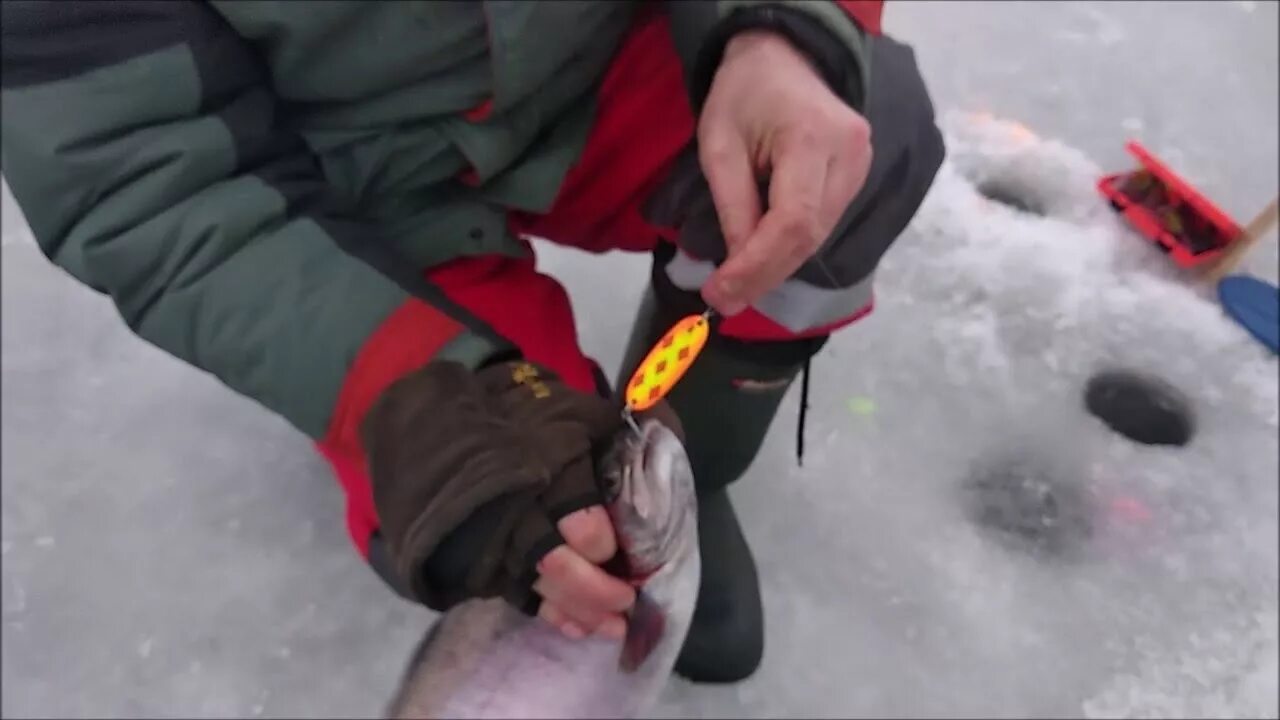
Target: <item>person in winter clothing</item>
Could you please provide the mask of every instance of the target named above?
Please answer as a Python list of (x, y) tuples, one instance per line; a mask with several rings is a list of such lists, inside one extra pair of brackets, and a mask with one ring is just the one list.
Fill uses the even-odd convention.
[(402, 596), (440, 611), (471, 596), (500, 596), (572, 634), (619, 634), (632, 589), (600, 568), (617, 550), (595, 486), (594, 455), (620, 424), (619, 403), (602, 369), (579, 349), (568, 297), (555, 279), (536, 271), (530, 236), (596, 253), (618, 250), (652, 255), (651, 283), (637, 312), (620, 379), (676, 318), (713, 306), (723, 317), (705, 351), (656, 413), (682, 428), (699, 488), (704, 577), (693, 626), (676, 671), (694, 681), (734, 681), (752, 674), (761, 660), (764, 632), (756, 568), (725, 489), (748, 470), (787, 388), (832, 333), (871, 311), (874, 267), (917, 210), (944, 156), (943, 144), (911, 49), (881, 33), (881, 2), (255, 2), (3, 2), (3, 172), (45, 255), (81, 283), (109, 296), (133, 333), (282, 416), (315, 441), (347, 494), (347, 526), (357, 551)]

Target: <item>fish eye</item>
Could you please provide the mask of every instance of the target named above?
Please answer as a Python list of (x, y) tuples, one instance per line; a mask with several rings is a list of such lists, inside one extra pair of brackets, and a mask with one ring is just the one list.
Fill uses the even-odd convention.
[(615, 502), (622, 495), (624, 484), (622, 477), (623, 473), (615, 470), (605, 472), (602, 477), (601, 489), (602, 499), (606, 504)]
[(614, 462), (619, 457), (614, 453), (607, 453), (602, 457), (597, 456), (595, 466), (599, 489), (604, 503), (609, 504), (614, 502), (622, 495), (625, 483), (624, 478), (625, 468)]

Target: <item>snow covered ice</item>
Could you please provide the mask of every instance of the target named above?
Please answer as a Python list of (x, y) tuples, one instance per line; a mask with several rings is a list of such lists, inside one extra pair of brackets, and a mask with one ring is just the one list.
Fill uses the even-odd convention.
[[(1122, 142), (1137, 136), (1243, 222), (1276, 192), (1276, 5), (1272, 3), (906, 3), (888, 6), (885, 24), (915, 44), (948, 135), (949, 157), (925, 205), (878, 275), (876, 313), (836, 338), (814, 362), (805, 465), (793, 461), (797, 393), (787, 400), (756, 466), (732, 491), (761, 567), (767, 617), (766, 661), (759, 674), (739, 686), (706, 688), (674, 681), (659, 710), (663, 717), (735, 716), (1274, 717), (1278, 716), (1278, 360), (1227, 319), (1209, 289), (1195, 286), (1117, 218), (1093, 186), (1100, 174), (1132, 167)], [(307, 441), (257, 407), (129, 336), (109, 304), (49, 267), (33, 245), (5, 189), (3, 221), (3, 715), (8, 716), (368, 716), (379, 712), (430, 615), (392, 597), (347, 547), (338, 490)], [(1072, 553), (1035, 554), (973, 522), (968, 481), (976, 474), (1017, 461), (1085, 498), (1091, 532), (1068, 539)], [(542, 245), (541, 267), (564, 281), (576, 303), (583, 343), (604, 365), (616, 366), (648, 263), (625, 255), (596, 257)], [(1081, 393), (1093, 373), (1114, 367), (1154, 373), (1189, 397), (1196, 433), (1183, 449), (1131, 443), (1085, 412)], [(1244, 270), (1276, 282), (1275, 234), (1249, 257)], [(1191, 31), (1204, 32), (1202, 53), (1148, 56)], [(1175, 102), (1161, 83), (1172, 75), (1198, 89)], [(1035, 213), (990, 200), (985, 195), (1019, 200)]]
[[(814, 364), (810, 449), (803, 469), (794, 468), (785, 449), (791, 428), (779, 428), (770, 458), (736, 491), (765, 572), (769, 629), (766, 662), (771, 679), (721, 693), (677, 687), (668, 714), (716, 711), (729, 695), (751, 715), (1180, 716), (1274, 716), (1276, 712), (1277, 498), (1277, 371), (1275, 358), (1224, 318), (1216, 302), (1177, 277), (1151, 249), (1123, 226), (1092, 186), (1102, 171), (1076, 150), (996, 119), (951, 113), (944, 120), (951, 157), (916, 221), (912, 237), (894, 252), (879, 284), (877, 313), (858, 331), (841, 337)], [(1095, 531), (1078, 554), (1061, 560), (1022, 554), (971, 523), (959, 498), (969, 469), (1010, 457), (1028, 458), (1096, 499)], [(1197, 433), (1186, 448), (1141, 447), (1111, 431), (1083, 410), (1082, 390), (1093, 372), (1115, 366), (1152, 370), (1188, 394), (1196, 411)], [(1002, 186), (1043, 210), (1043, 217), (992, 202), (978, 188)], [(846, 407), (853, 394), (873, 398), (878, 410), (868, 419)], [(773, 684), (807, 689), (780, 697)]]

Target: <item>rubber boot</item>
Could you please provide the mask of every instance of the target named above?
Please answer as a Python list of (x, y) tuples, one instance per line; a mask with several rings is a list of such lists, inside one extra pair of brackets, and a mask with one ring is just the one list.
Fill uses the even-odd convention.
[[(743, 475), (754, 460), (784, 395), (806, 361), (824, 340), (777, 343), (744, 343), (713, 334), (703, 351), (667, 398), (684, 427), (687, 451), (698, 488), (700, 548), (703, 571), (699, 595), (688, 637), (676, 664), (675, 672), (689, 681), (725, 683), (745, 679), (759, 667), (763, 651), (764, 629), (761, 595), (755, 562), (739, 525), (726, 488)], [(665, 288), (656, 293), (652, 285), (641, 302), (626, 350), (617, 387), (622, 387), (654, 342), (679, 318), (704, 309), (696, 295)]]

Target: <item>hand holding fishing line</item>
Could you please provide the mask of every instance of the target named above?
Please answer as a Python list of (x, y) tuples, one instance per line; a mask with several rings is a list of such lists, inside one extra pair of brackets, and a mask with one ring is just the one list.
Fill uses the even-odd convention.
[[(659, 404), (683, 377), (707, 343), (716, 309), (733, 315), (784, 281), (816, 252), (835, 227), (842, 212), (865, 182), (871, 159), (869, 126), (856, 112), (834, 95), (808, 61), (784, 39), (771, 33), (744, 32), (729, 42), (699, 123), (700, 161), (711, 188), (729, 256), (702, 290), (712, 309), (680, 319), (647, 353), (624, 388), (623, 420), (638, 434), (635, 416)], [(620, 638), (626, 629), (623, 614), (635, 597), (622, 591), (599, 566), (617, 551), (611, 524), (601, 507), (592, 507), (560, 520), (560, 530), (569, 546), (557, 548), (543, 560), (535, 590), (545, 599), (538, 614), (572, 637), (594, 633)], [(757, 173), (770, 171), (769, 208), (762, 216), (756, 182)]]
[[(727, 248), (727, 260), (710, 276), (702, 292), (708, 304), (726, 315), (734, 315), (782, 283), (819, 250), (866, 181), (871, 163), (871, 128), (865, 119), (836, 95), (810, 63), (786, 38), (767, 31), (742, 32), (728, 42), (697, 127), (700, 163), (709, 185)], [(767, 208), (762, 208), (757, 179), (769, 177)]]
[[(624, 390), (623, 419), (639, 434), (635, 416), (656, 406), (684, 376), (707, 343), (716, 306), (732, 315), (782, 282), (814, 254), (834, 228), (840, 214), (865, 181), (870, 163), (869, 128), (861, 117), (832, 94), (812, 67), (786, 40), (770, 33), (745, 33), (729, 43), (699, 126), (700, 160), (712, 191), (728, 248), (728, 259), (712, 276), (703, 292), (713, 308), (678, 320), (638, 365)], [(583, 636), (592, 630), (618, 638), (626, 629), (621, 614), (602, 614), (601, 610), (625, 611), (622, 593), (613, 593), (589, 562), (604, 563), (617, 551), (606, 515), (593, 507), (560, 521), (570, 549), (558, 547), (539, 567), (544, 574), (534, 589), (546, 599), (539, 614), (571, 636)], [(761, 217), (755, 181), (757, 170), (771, 169), (770, 210)]]

